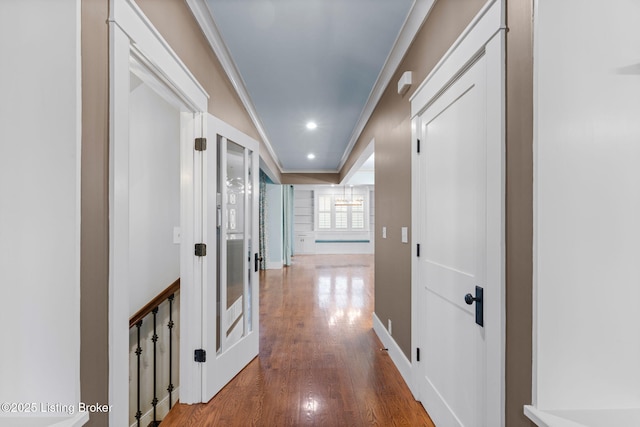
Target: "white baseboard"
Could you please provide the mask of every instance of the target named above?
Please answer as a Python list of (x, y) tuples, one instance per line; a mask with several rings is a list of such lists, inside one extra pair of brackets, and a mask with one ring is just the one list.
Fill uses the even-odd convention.
[(281, 261), (271, 262), (273, 261), (267, 261), (266, 264), (266, 268), (267, 270), (282, 269), (283, 267), (283, 262)]
[(11, 417), (0, 416), (0, 425), (5, 426), (37, 427), (79, 427), (87, 423), (90, 418), (90, 414), (87, 412), (79, 412), (74, 415), (67, 417), (47, 417), (33, 416)]
[(373, 315), (373, 328), (376, 334), (383, 344), (388, 350), (388, 352), (392, 360), (399, 371), (405, 382), (414, 395), (412, 385), (412, 378), (411, 374), (412, 368), (411, 363), (400, 348), (396, 342), (389, 333), (375, 313)]
[(52, 423), (52, 427), (78, 427), (83, 425), (87, 423), (90, 419), (90, 415), (87, 411), (82, 413), (78, 413), (70, 419), (60, 422), (53, 424)]
[[(158, 402), (156, 410), (157, 410), (157, 417), (159, 421), (165, 418), (169, 411), (169, 398), (168, 393), (163, 399)], [(148, 426), (153, 420), (153, 408), (142, 415), (140, 422), (140, 426)], [(176, 401), (179, 396), (179, 388), (181, 387), (176, 387), (173, 391), (172, 396)], [(138, 425), (136, 420), (130, 427), (135, 427)]]

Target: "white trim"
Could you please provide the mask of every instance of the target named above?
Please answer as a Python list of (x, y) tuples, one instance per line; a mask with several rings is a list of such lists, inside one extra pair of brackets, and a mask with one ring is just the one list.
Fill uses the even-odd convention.
[(528, 418), (538, 426), (541, 427), (585, 427), (584, 425), (541, 411), (534, 407), (529, 405), (524, 405), (524, 415)]
[(110, 47), (109, 76), (110, 81), (109, 116), (109, 231), (110, 235), (109, 254), (109, 404), (113, 406), (109, 416), (109, 425), (128, 425), (129, 361), (129, 267), (129, 104), (131, 61), (132, 55), (136, 60), (135, 71), (144, 75), (159, 85), (165, 85), (162, 95), (174, 98), (174, 105), (180, 105), (181, 137), (181, 235), (180, 265), (182, 293), (181, 304), (180, 383), (182, 391), (181, 399), (183, 403), (200, 402), (201, 377), (200, 366), (186, 355), (200, 344), (201, 336), (199, 328), (201, 317), (194, 300), (199, 304), (201, 271), (191, 249), (199, 230), (195, 201), (197, 164), (193, 149), (193, 138), (201, 133), (201, 113), (207, 110), (208, 95), (154, 27), (132, 0), (110, 0), (111, 15), (109, 21)]
[(402, 351), (396, 342), (389, 333), (375, 313), (373, 315), (373, 327), (374, 331), (384, 346), (384, 347), (388, 349), (388, 353), (405, 382), (409, 387), (414, 395), (412, 384), (412, 378), (411, 374), (412, 370), (411, 363)]
[[(420, 198), (422, 185), (419, 176), (418, 168), (419, 162), (419, 156), (417, 153), (417, 141), (419, 137), (420, 119), (416, 116), (411, 122), (411, 207), (411, 241), (414, 246), (419, 240), (419, 235), (421, 224), (418, 220), (420, 211), (418, 202)], [(420, 318), (418, 314), (419, 310), (420, 293), (415, 278), (419, 277), (419, 266), (415, 259), (416, 253), (411, 249), (411, 339), (411, 352), (419, 346), (420, 340), (419, 328), (418, 327)], [(420, 378), (422, 371), (421, 365), (414, 362), (411, 367), (411, 386), (412, 392), (417, 399), (418, 397), (418, 388), (417, 379)]]
[(359, 171), (360, 171), (362, 166), (369, 158), (375, 151), (375, 138), (372, 138), (371, 140), (363, 150), (360, 155), (347, 174), (340, 180), (339, 184), (343, 184), (347, 182)]
[(70, 417), (29, 417), (25, 416), (19, 417), (0, 417), (0, 424), (6, 426), (37, 427), (79, 427), (86, 424), (89, 420), (89, 412), (80, 412)]
[(323, 173), (336, 174), (340, 171), (333, 169), (307, 169), (303, 170), (295, 169), (283, 169), (282, 172), (284, 174), (304, 174)]
[(205, 0), (186, 0), (187, 4), (191, 10), (195, 18), (226, 73), (231, 83), (247, 111), (267, 150), (278, 167), (281, 173), (283, 173), (282, 165), (271, 145), (265, 129), (258, 115), (252, 100), (249, 95), (244, 82), (212, 17), (212, 14), (207, 5)]
[(281, 184), (281, 181), (274, 170), (268, 165), (267, 165), (262, 156), (260, 156), (259, 163), (259, 167), (269, 178), (274, 184)]
[(361, 134), (374, 111), (384, 92), (418, 32), (429, 15), (435, 0), (415, 0), (389, 55), (371, 91), (368, 99), (363, 109), (347, 146), (338, 167), (338, 172), (342, 169), (346, 162), (354, 146)]
[[(412, 242), (419, 242), (419, 204), (420, 186), (419, 155), (415, 147), (416, 141), (420, 136), (421, 121), (419, 115), (433, 102), (481, 55), (485, 55), (486, 72), (487, 158), (487, 282), (496, 284), (497, 295), (485, 295), (486, 306), (496, 308), (485, 310), (485, 325), (486, 341), (486, 418), (483, 423), (492, 426), (504, 426), (505, 401), (505, 202), (505, 38), (503, 2), (495, 0), (487, 3), (419, 87), (411, 98), (412, 130)], [(412, 255), (412, 348), (420, 346), (418, 311), (420, 277), (415, 255)], [(412, 366), (413, 378), (420, 378), (421, 365), (415, 362)]]
[(82, 412), (84, 413), (79, 413), (69, 419), (64, 420), (51, 425), (51, 427), (77, 427), (81, 426), (85, 424), (89, 421), (90, 417), (89, 412)]
[[(74, 357), (77, 368), (75, 372), (76, 397), (80, 400), (82, 385), (80, 367), (82, 361), (80, 351), (82, 344), (82, 334), (80, 322), (82, 302), (81, 298), (82, 288), (81, 272), (82, 252), (82, 153), (83, 100), (82, 83), (82, 38), (81, 34), (82, 24), (81, 1), (75, 0), (75, 62), (75, 86), (76, 90), (75, 109), (75, 119), (76, 123), (75, 134), (76, 141), (75, 146), (75, 155), (76, 159), (75, 170), (75, 249), (74, 258), (75, 270), (73, 304), (74, 314), (78, 320), (78, 324), (73, 331), (65, 331), (75, 335), (77, 345)], [(77, 414), (72, 419), (70, 426), (83, 425), (89, 420), (88, 414)]]
[(530, 405), (524, 405), (524, 414), (539, 427), (602, 427), (617, 426), (621, 427), (636, 426), (640, 424), (640, 408), (604, 409), (598, 409), (556, 410), (545, 411)]
[(474, 61), (477, 54), (481, 51), (488, 40), (499, 31), (505, 30), (501, 7), (493, 7), (501, 4), (503, 0), (492, 0), (485, 5), (447, 51), (410, 98), (411, 106), (411, 117), (414, 117), (427, 107), (432, 99), (442, 90), (446, 89), (449, 81), (453, 80), (460, 71), (464, 70), (465, 66)]
[[(128, 194), (129, 166), (128, 128), (129, 112), (128, 98), (129, 94), (129, 41), (125, 34), (112, 22), (109, 31), (110, 60), (109, 145), (109, 320), (109, 403), (114, 408), (109, 414), (109, 425), (128, 425), (128, 397), (129, 377), (128, 366), (129, 358), (128, 319), (129, 313), (128, 272), (129, 250), (128, 246), (129, 228), (128, 212), (129, 208)], [(119, 191), (126, 187), (126, 191)], [(123, 97), (121, 102), (116, 101)]]
[(200, 107), (203, 101), (201, 97), (204, 96), (204, 105), (206, 106), (208, 94), (151, 22), (133, 0), (110, 0), (111, 11), (109, 21), (121, 29), (131, 41), (131, 45), (142, 53), (143, 57), (148, 59), (148, 64), (156, 64), (157, 68), (156, 73), (167, 82), (172, 82), (169, 86), (178, 92), (181, 98), (188, 101), (193, 100), (192, 108)]
[(269, 270), (273, 270), (282, 269), (283, 267), (283, 262), (281, 261), (267, 261), (266, 264), (266, 269)]
[[(157, 417), (161, 419), (165, 417), (169, 412), (169, 395), (168, 395), (158, 402), (157, 407)], [(145, 426), (150, 425), (153, 420), (153, 408), (144, 413), (140, 419), (140, 425)], [(177, 387), (173, 390), (174, 396), (179, 396), (180, 387)], [(130, 425), (130, 427), (137, 427), (138, 424), (137, 421)]]
[(371, 91), (350, 138), (349, 143), (345, 149), (339, 165), (336, 169), (324, 170), (292, 170), (284, 169), (271, 144), (242, 78), (223, 40), (205, 0), (186, 0), (188, 5), (210, 44), (252, 120), (269, 153), (279, 168), (280, 173), (340, 173), (360, 135), (409, 47), (431, 10), (435, 0), (415, 0), (399, 34)]
[(36, 427), (79, 427), (86, 424), (89, 420), (89, 412), (80, 412), (70, 417), (29, 417), (25, 416), (19, 417), (0, 417), (0, 424), (7, 426)]

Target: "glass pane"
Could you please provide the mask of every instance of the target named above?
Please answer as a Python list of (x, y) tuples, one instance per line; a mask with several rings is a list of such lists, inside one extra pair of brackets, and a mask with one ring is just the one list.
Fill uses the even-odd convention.
[(319, 211), (330, 211), (331, 209), (331, 196), (319, 196)]
[(218, 174), (216, 182), (216, 217), (215, 222), (217, 227), (216, 234), (216, 293), (215, 291), (216, 301), (216, 352), (221, 352), (221, 303), (222, 277), (221, 258), (223, 251), (224, 244), (221, 232), (222, 211), (223, 207), (221, 197), (226, 180), (225, 175), (226, 171), (222, 166), (222, 137), (218, 134), (216, 147), (217, 153), (217, 169)]
[(323, 229), (327, 229), (331, 228), (331, 216), (330, 212), (322, 212), (318, 214), (318, 228)]
[(244, 148), (228, 140), (227, 144), (226, 189), (227, 232), (226, 237), (226, 293), (225, 310), (221, 315), (225, 316), (226, 334), (229, 345), (244, 335), (244, 324), (243, 320), (244, 306), (245, 245), (245, 193), (246, 189)]
[(352, 215), (352, 228), (357, 229), (363, 229), (364, 227), (364, 213), (362, 212), (353, 212)]
[(347, 228), (348, 226), (346, 208), (344, 212), (340, 212), (338, 211), (338, 207), (336, 207), (335, 221), (336, 223), (335, 228), (340, 229)]
[(248, 259), (251, 260), (248, 264), (248, 276), (246, 298), (247, 326), (247, 332), (251, 332), (253, 330), (252, 325), (252, 295), (254, 285), (252, 279), (253, 277), (255, 257), (254, 253), (258, 250), (257, 244), (258, 240), (258, 236), (254, 236), (256, 244), (254, 248), (253, 223), (253, 199), (254, 195), (253, 180), (254, 172), (252, 168), (254, 153), (248, 150), (248, 160), (246, 166), (248, 170), (247, 191), (247, 216), (248, 222), (247, 237)]

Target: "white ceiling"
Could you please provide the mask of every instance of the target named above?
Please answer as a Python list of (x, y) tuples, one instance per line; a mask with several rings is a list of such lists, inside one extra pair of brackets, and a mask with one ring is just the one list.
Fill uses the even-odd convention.
[[(336, 171), (339, 167), (373, 87), (413, 4), (413, 0), (206, 0), (208, 7), (246, 87), (270, 143), (284, 171)], [(312, 120), (318, 124), (317, 130), (308, 130), (304, 124)], [(316, 155), (312, 161), (306, 157), (309, 153)]]

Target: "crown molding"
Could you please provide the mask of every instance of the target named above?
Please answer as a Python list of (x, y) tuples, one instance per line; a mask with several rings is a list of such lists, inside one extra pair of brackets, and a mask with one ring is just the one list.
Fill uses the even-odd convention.
[(315, 174), (313, 173), (321, 174), (319, 173), (326, 174), (336, 174), (339, 172), (335, 169), (307, 169), (301, 170), (294, 169), (290, 170), (285, 170), (281, 173), (286, 174)]
[(429, 14), (436, 0), (415, 0), (411, 8), (396, 40), (371, 91), (367, 101), (355, 126), (350, 139), (339, 164), (338, 170), (341, 171), (350, 155), (352, 150), (381, 98), (386, 88), (396, 71), (419, 30)]
[(266, 132), (235, 63), (232, 58), (219, 30), (216, 25), (211, 12), (205, 0), (185, 0), (206, 37), (252, 120), (269, 153), (274, 160), (282, 174), (293, 173), (339, 173), (344, 166), (353, 148), (381, 97), (417, 33), (430, 12), (435, 0), (415, 0), (389, 54), (355, 126), (347, 146), (337, 168), (332, 170), (285, 170), (281, 162), (270, 143)]
[(284, 173), (281, 162), (271, 145), (265, 129), (258, 115), (254, 105), (239, 71), (236, 66), (218, 28), (213, 19), (212, 14), (205, 0), (186, 0), (187, 4), (203, 32), (211, 47), (221, 64), (248, 113), (268, 151), (279, 169), (279, 173)]

